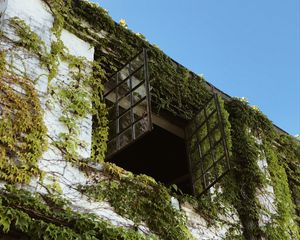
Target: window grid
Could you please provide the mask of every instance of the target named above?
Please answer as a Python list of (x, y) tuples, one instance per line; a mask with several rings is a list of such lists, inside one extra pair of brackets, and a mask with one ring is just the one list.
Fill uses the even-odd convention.
[(149, 88), (150, 90), (149, 83), (147, 61), (147, 52), (145, 49), (134, 57), (110, 78), (110, 79), (105, 85), (106, 92), (105, 92), (104, 97), (109, 108), (111, 110), (109, 114), (109, 126), (110, 132), (109, 134), (107, 158), (110, 158), (114, 154), (139, 138), (152, 129), (150, 99)]
[[(187, 146), (190, 165), (190, 170), (192, 179), (193, 191), (195, 195), (201, 195), (204, 193), (224, 176), (228, 171), (230, 167), (229, 164), (229, 156), (226, 141), (223, 120), (217, 95), (215, 93), (212, 98), (207, 103), (203, 109), (199, 112), (191, 123), (189, 127), (191, 131), (186, 133), (187, 137)], [(213, 135), (216, 133), (220, 134), (219, 139)], [(204, 132), (204, 136), (200, 135)], [(201, 116), (203, 116), (201, 121)]]

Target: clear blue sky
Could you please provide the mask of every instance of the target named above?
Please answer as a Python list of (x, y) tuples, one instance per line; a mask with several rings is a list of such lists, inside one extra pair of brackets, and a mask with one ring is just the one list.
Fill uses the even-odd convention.
[(207, 80), (231, 96), (246, 97), (252, 105), (256, 105), (277, 125), (293, 135), (300, 134), (300, 0), (294, 0), (178, 0), (92, 0), (108, 10), (110, 15), (117, 23), (121, 19), (125, 19), (131, 31), (143, 33), (151, 43), (156, 44), (168, 55), (196, 73), (203, 74)]

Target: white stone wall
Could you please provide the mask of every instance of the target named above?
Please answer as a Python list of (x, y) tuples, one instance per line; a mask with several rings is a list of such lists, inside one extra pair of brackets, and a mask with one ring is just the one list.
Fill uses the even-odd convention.
[[(6, 57), (8, 61), (12, 60), (16, 71), (20, 73), (26, 73), (30, 79), (36, 83), (35, 85), (44, 111), (44, 121), (48, 129), (48, 142), (49, 146), (39, 163), (39, 167), (47, 173), (43, 183), (33, 179), (28, 189), (35, 191), (45, 192), (44, 186), (50, 185), (54, 182), (59, 183), (64, 196), (70, 200), (73, 205), (74, 209), (86, 212), (94, 213), (112, 222), (113, 224), (121, 226), (132, 227), (134, 223), (131, 221), (122, 217), (115, 213), (109, 204), (104, 202), (100, 203), (91, 201), (75, 189), (77, 184), (85, 184), (88, 178), (77, 168), (73, 166), (68, 162), (64, 160), (61, 151), (52, 145), (51, 142), (58, 138), (59, 133), (67, 131), (64, 125), (58, 120), (62, 113), (61, 107), (57, 100), (56, 96), (48, 93), (48, 78), (49, 72), (46, 68), (42, 68), (38, 58), (25, 50), (26, 49), (13, 48)], [(24, 20), (31, 28), (46, 44), (48, 51), (50, 51), (51, 42), (56, 38), (51, 31), (54, 19), (46, 4), (40, 0), (28, 0), (24, 1), (18, 0), (9, 0), (8, 4), (4, 17), (3, 31), (8, 38), (18, 40), (18, 38), (13, 30), (9, 27), (8, 20), (16, 16)], [(94, 48), (74, 35), (64, 30), (61, 37), (70, 54), (92, 61), (94, 53)], [(81, 130), (78, 138), (82, 140), (86, 143), (86, 148), (78, 150), (78, 154), (83, 158), (87, 158), (90, 156), (92, 123), (91, 114), (78, 122)], [(68, 85), (71, 78), (69, 72), (67, 63), (61, 62), (59, 68), (57, 77), (50, 82), (52, 86), (63, 84)], [(10, 49), (13, 46), (7, 42), (0, 42), (0, 50)], [(46, 107), (46, 102), (53, 102), (52, 107)], [(145, 227), (141, 226), (141, 230), (148, 231)]]
[[(265, 155), (263, 151), (261, 150), (259, 159), (257, 161), (258, 166), (260, 170), (266, 178), (267, 184), (262, 188), (257, 190), (256, 196), (262, 208), (260, 213), (259, 224), (262, 227), (266, 226), (267, 224), (271, 222), (271, 216), (276, 213), (277, 209), (276, 208), (276, 202), (274, 190), (272, 185), (271, 184), (271, 179), (270, 174), (268, 170), (268, 163)], [(255, 140), (258, 145), (262, 145), (262, 141), (261, 140), (256, 138)]]
[[(225, 215), (219, 215), (217, 220), (215, 220), (213, 224), (210, 224), (194, 210), (192, 206), (188, 204), (181, 205), (182, 212), (183, 210), (187, 217), (187, 223), (188, 227), (192, 234), (196, 239), (207, 240), (213, 240), (222, 239), (226, 238), (226, 236), (230, 228), (240, 224), (240, 222), (236, 212), (234, 210), (230, 211)], [(234, 230), (231, 234), (241, 235), (242, 232), (240, 228)]]

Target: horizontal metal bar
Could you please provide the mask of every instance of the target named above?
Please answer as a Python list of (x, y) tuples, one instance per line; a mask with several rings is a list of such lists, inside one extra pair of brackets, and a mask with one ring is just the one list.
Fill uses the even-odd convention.
[(151, 132), (151, 129), (147, 129), (147, 131), (146, 131), (142, 134), (140, 135), (135, 139), (131, 141), (131, 142), (124, 146), (118, 149), (117, 149), (111, 153), (106, 155), (105, 161), (106, 159), (106, 161), (109, 160), (118, 153), (121, 149), (125, 149), (129, 147), (146, 135), (150, 132)]
[(140, 52), (135, 55), (128, 61), (119, 68), (116, 72), (112, 74), (109, 78), (110, 79), (113, 77), (119, 72), (123, 69), (131, 62), (136, 58), (143, 53), (144, 50), (141, 50)]
[(123, 96), (116, 100), (115, 104), (119, 103), (121, 100), (127, 97), (134, 91), (144, 84), (146, 82), (144, 80), (142, 81), (133, 88), (128, 92), (127, 91), (126, 95)]
[(210, 135), (217, 129), (218, 129), (219, 126), (218, 123), (209, 131), (208, 132), (201, 140), (199, 140), (200, 145), (202, 142), (204, 142), (205, 139)]
[[(131, 73), (129, 73), (129, 75), (115, 86), (106, 93), (104, 94), (104, 98), (108, 95), (118, 87), (128, 80), (130, 78), (137, 72), (144, 67), (143, 63), (142, 65)], [(142, 82), (145, 81), (144, 79)], [(118, 71), (117, 73), (119, 73)], [(109, 79), (108, 81), (110, 81)]]
[(133, 122), (121, 131), (118, 133), (112, 136), (114, 137), (110, 138), (109, 136), (109, 139), (108, 143), (110, 142), (122, 134), (131, 127), (141, 120), (145, 118), (145, 116), (147, 116), (148, 119), (148, 115), (146, 115), (144, 116), (143, 116), (139, 118)]
[[(201, 177), (206, 173), (211, 170), (214, 166), (220, 162), (221, 162), (222, 159), (224, 159), (225, 155), (224, 153), (218, 160), (214, 161), (213, 162), (205, 171), (204, 169), (204, 174), (201, 175)], [(197, 168), (199, 164), (199, 161), (197, 164), (193, 166), (193, 167)], [(196, 171), (191, 171), (194, 172)], [(197, 178), (196, 180), (198, 180)]]
[(114, 118), (114, 119), (109, 121), (109, 124), (112, 122), (116, 121), (117, 119), (122, 117), (131, 109), (135, 107), (145, 100), (146, 100), (147, 97), (146, 96), (142, 98), (135, 103), (130, 107), (123, 112), (119, 115)]
[[(208, 150), (212, 149), (216, 149), (215, 148), (222, 140), (222, 138), (220, 139), (211, 146), (210, 147)], [(210, 152), (211, 151), (207, 151), (202, 157), (203, 158), (205, 158)], [(189, 151), (192, 152), (194, 152), (192, 151), (196, 149), (193, 148)], [(201, 144), (200, 145), (201, 147)]]
[(221, 179), (230, 171), (228, 170), (226, 170), (226, 171), (219, 176), (220, 177), (215, 178), (215, 180), (207, 186), (204, 186), (204, 190), (199, 194), (198, 193), (197, 197), (203, 196), (202, 195), (207, 192), (207, 190), (208, 190)]
[[(197, 126), (195, 130), (188, 136), (187, 140), (189, 141), (196, 133), (206, 122), (206, 120), (205, 120), (198, 126)], [(210, 118), (213, 114), (217, 112), (217, 109), (214, 109), (207, 117), (207, 119), (211, 119)], [(201, 113), (203, 111), (202, 109)], [(200, 115), (200, 112), (199, 113)]]

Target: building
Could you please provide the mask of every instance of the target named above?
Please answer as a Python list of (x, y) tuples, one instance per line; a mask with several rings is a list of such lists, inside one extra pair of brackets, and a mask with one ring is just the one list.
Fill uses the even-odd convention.
[(250, 239), (299, 239), (299, 151), (299, 142), (274, 125), (258, 110), (250, 107), (243, 99), (233, 99), (164, 54), (161, 50), (147, 42), (143, 37), (112, 21), (105, 10), (85, 0), (1, 0), (0, 5), (1, 21), (0, 64), (0, 140), (0, 177), (2, 181), (0, 221), (2, 239)]

